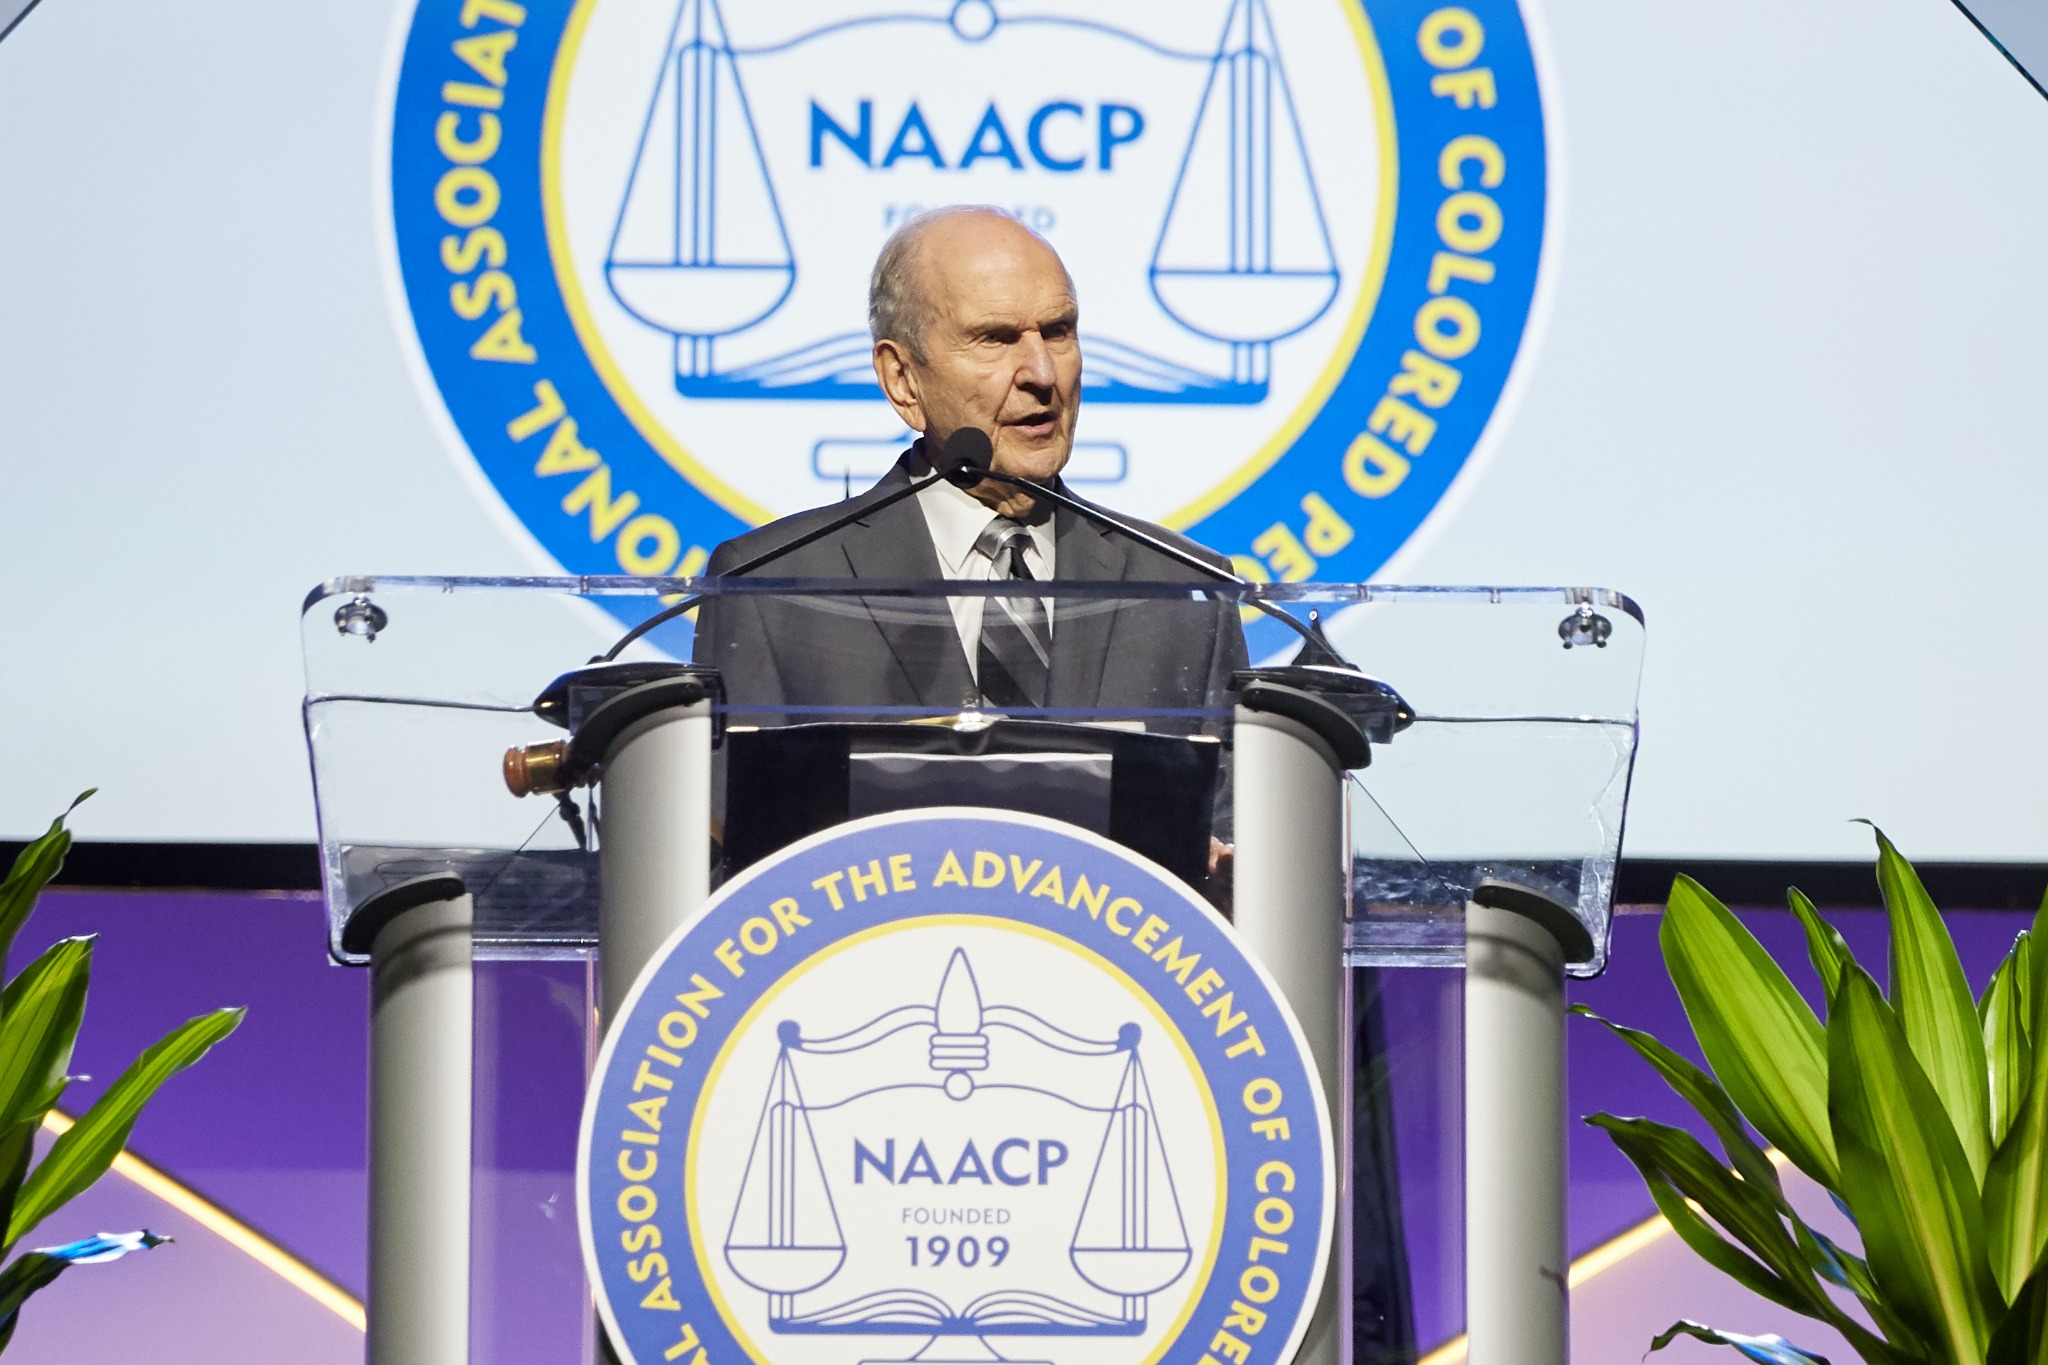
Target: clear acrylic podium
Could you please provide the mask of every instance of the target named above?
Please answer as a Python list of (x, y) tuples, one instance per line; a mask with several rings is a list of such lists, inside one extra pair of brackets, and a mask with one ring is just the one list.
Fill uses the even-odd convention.
[[(575, 1126), (606, 1008), (729, 867), (840, 818), (919, 805), (998, 804), (1071, 820), (1154, 857), (1223, 908), (1287, 993), (1319, 1055), (1350, 1172), (1327, 1312), (1301, 1359), (1359, 1364), (1454, 1356), (1468, 1327), (1473, 1362), (1535, 1361), (1528, 1343), (1564, 1328), (1561, 977), (1601, 970), (1634, 752), (1644, 625), (1635, 604), (1609, 590), (1044, 582), (1028, 588), (1049, 606), (1055, 660), (1046, 708), (977, 705), (959, 627), (1025, 590), (1012, 585), (742, 580), (348, 578), (310, 593), (302, 617), (311, 748), (333, 959), (373, 969), (371, 1361), (603, 1360), (580, 1261), (572, 1181)], [(621, 635), (661, 613), (669, 617), (605, 662)]]

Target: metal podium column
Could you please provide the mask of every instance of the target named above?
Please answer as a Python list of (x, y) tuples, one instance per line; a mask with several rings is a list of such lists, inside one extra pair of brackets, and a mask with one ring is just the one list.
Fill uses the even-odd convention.
[(1288, 717), (1238, 709), (1233, 756), (1235, 843), (1233, 882), (1233, 922), (1238, 932), (1276, 981), (1307, 1033), (1336, 1120), (1344, 1061), (1342, 937), (1344, 916), (1342, 786), (1344, 772), (1330, 746), (1306, 726)]
[[(719, 680), (715, 670), (676, 664), (600, 665), (557, 678), (535, 709), (572, 729), (559, 779), (575, 785), (596, 774), (594, 805), (599, 845), (599, 955), (601, 1011), (606, 1027), (616, 1017), (640, 972), (673, 932), (709, 898), (712, 842), (712, 755)], [(596, 1354), (608, 1365), (619, 1358), (593, 1314)]]
[(1593, 946), (1588, 932), (1568, 909), (1526, 887), (1488, 880), (1476, 887), (1467, 908), (1465, 996), (1465, 1130), (1468, 1365), (1565, 1365), (1568, 1351), (1564, 963), (1590, 956)]
[(599, 948), (604, 1018), (612, 1019), (643, 967), (675, 929), (708, 898), (710, 892), (712, 701), (703, 695), (682, 704), (662, 704), (659, 697), (641, 697), (665, 686), (658, 682), (628, 692), (608, 703), (606, 709), (655, 702), (661, 706), (626, 725), (606, 749), (600, 788), (600, 877)]
[(720, 682), (717, 670), (685, 663), (600, 663), (556, 678), (534, 703), (535, 715), (571, 730), (570, 740), (514, 748), (505, 755), (505, 783), (516, 797), (544, 791), (561, 795), (595, 780), (594, 810), (599, 842), (599, 946), (602, 1014), (612, 1017), (646, 963), (667, 939), (709, 896), (712, 835), (712, 756)]
[[(1349, 1195), (1344, 1077), (1347, 1060), (1343, 954), (1347, 862), (1343, 810), (1343, 780), (1347, 768), (1364, 765), (1369, 751), (1355, 723), (1320, 698), (1296, 689), (1253, 681), (1245, 685), (1235, 715), (1233, 746), (1234, 821), (1233, 920), (1236, 930), (1274, 979), (1300, 1021), (1319, 1069), (1340, 1158), (1335, 1172), (1341, 1209)], [(1295, 1361), (1299, 1365), (1333, 1365), (1344, 1356), (1339, 1307), (1342, 1259), (1333, 1247), (1322, 1297)]]
[(459, 876), (433, 873), (386, 888), (359, 907), (344, 931), (344, 949), (371, 956), (370, 1234), (367, 1359), (370, 1365), (466, 1365), (469, 1357), (472, 1079), (473, 1072), (472, 901)]

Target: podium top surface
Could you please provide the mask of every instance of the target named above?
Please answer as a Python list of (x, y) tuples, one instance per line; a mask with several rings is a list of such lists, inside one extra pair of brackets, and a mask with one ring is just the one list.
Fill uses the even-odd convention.
[[(594, 939), (596, 871), (586, 789), (571, 792), (579, 818), (567, 818), (552, 796), (513, 797), (501, 773), (506, 750), (564, 738), (565, 707), (577, 673), (609, 655), (622, 664), (698, 663), (719, 670), (715, 720), (722, 730), (849, 722), (977, 727), (1025, 721), (1193, 736), (1221, 745), (1226, 784), (1234, 713), (1252, 668), (1312, 667), (1265, 678), (1329, 694), (1368, 734), (1369, 762), (1348, 777), (1353, 958), (1385, 963), (1461, 961), (1463, 901), (1488, 876), (1528, 885), (1573, 907), (1597, 945), (1579, 972), (1599, 970), (1635, 748), (1644, 616), (1626, 596), (1606, 589), (1184, 581), (491, 578), (363, 577), (336, 578), (308, 593), (300, 623), (307, 682), (304, 711), (317, 795), (333, 952), (346, 961), (340, 934), (353, 909), (390, 883), (429, 872), (458, 871), (475, 894), (480, 952), (520, 955), (587, 952)], [(985, 666), (1022, 673), (1018, 692)]]

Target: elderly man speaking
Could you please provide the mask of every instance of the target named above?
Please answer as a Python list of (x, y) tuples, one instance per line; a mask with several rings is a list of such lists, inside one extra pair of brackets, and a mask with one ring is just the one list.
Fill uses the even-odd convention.
[[(1094, 521), (1033, 492), (1033, 486), (1054, 488), (1071, 453), (1082, 391), (1078, 301), (1072, 279), (1050, 244), (1013, 218), (991, 208), (948, 208), (912, 218), (885, 243), (872, 275), (869, 308), (874, 368), (883, 393), (907, 426), (922, 434), (878, 484), (848, 502), (786, 517), (719, 546), (706, 572), (792, 579), (1204, 581), (1195, 569), (1144, 543), (1142, 536), (1161, 540), (1222, 569), (1225, 559), (1161, 528), (1117, 514)], [(696, 660), (722, 669), (730, 705), (771, 713), (786, 706), (1103, 710), (1213, 706), (1246, 652), (1233, 605), (1206, 601), (1055, 601), (1024, 595), (950, 598), (951, 612), (919, 613), (901, 599), (819, 601), (762, 596), (718, 597), (706, 603), (698, 634)], [(985, 432), (992, 446), (988, 468), (1022, 482), (936, 480), (910, 497), (897, 496), (927, 474), (956, 432)]]

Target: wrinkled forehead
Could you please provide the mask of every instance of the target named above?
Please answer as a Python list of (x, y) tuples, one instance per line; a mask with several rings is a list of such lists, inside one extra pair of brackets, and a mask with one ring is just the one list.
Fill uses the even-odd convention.
[(1078, 310), (1072, 280), (1056, 252), (1044, 240), (1008, 219), (979, 216), (938, 225), (918, 254), (919, 285), (936, 317), (960, 325), (993, 320), (1028, 325), (1073, 317)]

